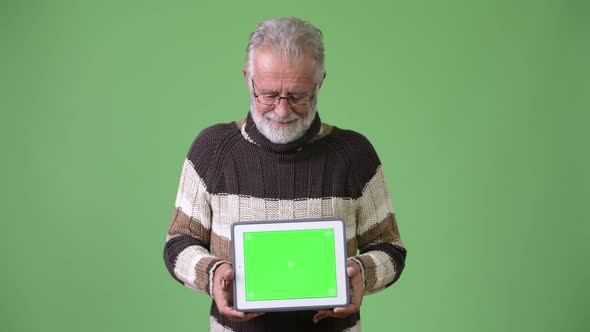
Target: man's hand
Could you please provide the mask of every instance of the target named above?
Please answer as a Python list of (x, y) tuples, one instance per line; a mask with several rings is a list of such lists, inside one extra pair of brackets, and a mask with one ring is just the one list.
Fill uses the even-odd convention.
[(213, 299), (221, 315), (235, 321), (246, 321), (259, 316), (264, 313), (246, 313), (235, 310), (233, 306), (233, 284), (234, 272), (229, 264), (223, 263), (215, 270), (213, 280)]
[(349, 306), (343, 307), (338, 307), (331, 310), (319, 310), (317, 314), (313, 318), (314, 323), (316, 323), (323, 319), (328, 317), (345, 318), (354, 313), (359, 312), (365, 290), (360, 270), (358, 264), (352, 261), (348, 261), (347, 266), (347, 274), (349, 278), (349, 282), (351, 298)]

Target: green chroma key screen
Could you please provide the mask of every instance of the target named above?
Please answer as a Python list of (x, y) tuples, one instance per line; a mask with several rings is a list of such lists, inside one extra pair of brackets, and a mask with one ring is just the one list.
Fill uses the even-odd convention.
[(244, 247), (244, 264), (246, 297), (247, 301), (294, 299), (328, 297), (336, 297), (337, 284), (336, 279), (336, 267), (333, 229), (315, 229), (313, 230), (301, 230), (250, 232), (243, 233)]

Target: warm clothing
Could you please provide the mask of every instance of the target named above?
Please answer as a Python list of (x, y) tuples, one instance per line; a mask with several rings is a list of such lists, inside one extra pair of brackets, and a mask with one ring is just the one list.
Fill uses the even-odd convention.
[[(365, 294), (375, 292), (389, 286), (398, 279), (404, 267), (406, 251), (401, 240), (378, 156), (367, 139), (360, 134), (321, 123), (318, 114), (304, 136), (293, 142), (285, 144), (274, 144), (261, 134), (248, 113), (247, 119), (239, 122), (214, 125), (202, 131), (194, 141), (184, 162), (173, 215), (164, 251), (165, 263), (172, 276), (186, 286), (211, 295), (213, 272), (222, 262), (231, 262), (230, 227), (235, 222), (246, 221), (339, 217), (346, 223), (347, 255), (361, 265), (361, 272), (366, 288)], [(269, 313), (245, 322), (233, 322), (221, 316), (213, 303), (211, 309), (211, 331), (360, 331), (360, 314), (352, 315), (346, 319), (327, 318), (314, 325), (312, 319), (316, 311), (281, 312)]]

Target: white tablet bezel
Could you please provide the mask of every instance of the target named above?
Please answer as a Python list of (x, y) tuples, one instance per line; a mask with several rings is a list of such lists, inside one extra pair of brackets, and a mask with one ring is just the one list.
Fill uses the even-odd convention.
[[(347, 262), (345, 226), (342, 220), (335, 218), (328, 219), (308, 219), (273, 221), (247, 222), (234, 223), (231, 228), (233, 265), (235, 273), (234, 282), (234, 306), (237, 310), (245, 312), (262, 312), (319, 309), (349, 305), (349, 297), (348, 278), (346, 274), (346, 266)], [(304, 230), (323, 229), (329, 228), (334, 230), (337, 289), (337, 297), (317, 298), (247, 301), (245, 289), (245, 278), (243, 242), (243, 232), (294, 230)]]

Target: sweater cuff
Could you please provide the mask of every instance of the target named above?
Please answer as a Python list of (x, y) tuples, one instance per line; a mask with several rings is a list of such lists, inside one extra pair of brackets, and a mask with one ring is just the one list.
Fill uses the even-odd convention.
[(355, 256), (351, 257), (350, 257), (346, 260), (351, 261), (355, 262), (358, 266), (359, 266), (362, 279), (365, 290), (367, 289), (366, 279), (365, 274), (365, 268), (362, 263), (362, 261)]
[(212, 297), (213, 288), (214, 282), (214, 274), (217, 268), (223, 264), (226, 263), (232, 266), (231, 262), (225, 261), (226, 260), (215, 259), (215, 260), (211, 262), (207, 268), (207, 271), (199, 271), (197, 272), (207, 273), (209, 282), (205, 290), (208, 294), (208, 295)]

